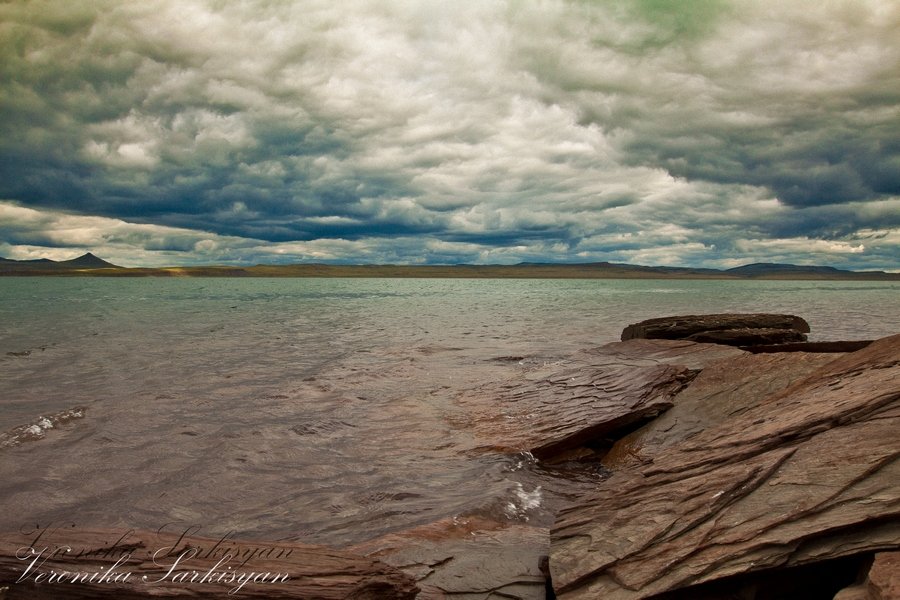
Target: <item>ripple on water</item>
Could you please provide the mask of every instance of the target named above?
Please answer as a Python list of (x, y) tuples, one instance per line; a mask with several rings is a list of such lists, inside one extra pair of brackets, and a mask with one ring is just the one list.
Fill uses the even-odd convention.
[[(472, 419), (504, 418), (490, 394), (473, 397), (470, 406), (454, 401), (464, 391), (518, 378), (577, 351), (616, 340), (624, 325), (651, 317), (699, 312), (792, 312), (808, 318), (816, 339), (875, 338), (900, 331), (900, 285), (848, 283), (649, 281), (309, 280), (47, 280), (7, 282), (0, 302), (1, 426), (0, 445), (13, 455), (27, 450), (11, 448), (30, 440), (45, 440), (27, 447), (28, 460), (0, 461), (0, 506), (24, 507), (0, 515), (0, 526), (18, 528), (21, 520), (75, 519), (79, 525), (157, 527), (172, 520), (199, 519), (208, 536), (234, 531), (246, 536), (292, 539), (341, 545), (448, 518), (482, 514), (497, 522), (544, 523), (555, 505), (605, 476), (580, 464), (546, 467), (515, 448), (492, 449), (474, 435)], [(53, 435), (78, 413), (70, 406), (88, 407), (91, 425), (79, 435)]]

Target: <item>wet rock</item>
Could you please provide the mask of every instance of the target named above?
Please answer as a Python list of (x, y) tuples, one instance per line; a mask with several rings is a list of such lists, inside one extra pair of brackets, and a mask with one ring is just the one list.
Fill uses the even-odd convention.
[(700, 374), (674, 400), (674, 407), (639, 429), (625, 436), (616, 442), (603, 459), (603, 465), (613, 470), (650, 462), (666, 448), (700, 433), (761, 404), (765, 399), (795, 383), (836, 358), (833, 354), (791, 353), (757, 355), (741, 352), (737, 352), (728, 357), (707, 363)]
[[(757, 314), (716, 314), (675, 316), (652, 319), (629, 325), (623, 331), (621, 337), (622, 341), (633, 339), (682, 339), (739, 345), (758, 343), (766, 344), (801, 341), (806, 339), (804, 334), (810, 331), (808, 323), (800, 317), (782, 314), (755, 313)], [(754, 342), (750, 330), (760, 330), (760, 340)], [(792, 332), (780, 334), (787, 338), (779, 342), (775, 331)], [(728, 331), (732, 333), (721, 333)]]
[(496, 598), (528, 600), (545, 600), (547, 587), (546, 558), (549, 548), (549, 533), (547, 529), (516, 523), (502, 523), (476, 516), (450, 518), (379, 538), (351, 547), (352, 552), (361, 553), (396, 567), (415, 578), (421, 590), (418, 600), (433, 600), (449, 598), (464, 600), (486, 600)]
[[(143, 598), (238, 598), (326, 600), (349, 599), (369, 600), (414, 598), (418, 591), (413, 578), (379, 561), (344, 551), (298, 543), (219, 540), (137, 530), (123, 531), (61, 528), (26, 534), (21, 532), (0, 535), (0, 586), (7, 586), (4, 599), (54, 600), (108, 598), (127, 600)], [(41, 557), (33, 568), (26, 571), (28, 562), (18, 558), (34, 556), (30, 547)], [(230, 595), (230, 591), (241, 585), (238, 575), (249, 578), (258, 575)], [(51, 571), (63, 579), (50, 578)]]
[(612, 359), (627, 365), (644, 366), (655, 364), (666, 364), (680, 366), (694, 370), (701, 370), (711, 363), (720, 359), (739, 356), (743, 356), (745, 352), (736, 348), (712, 344), (705, 344), (680, 340), (659, 340), (634, 339), (623, 342), (615, 342), (582, 352), (588, 357), (585, 362), (598, 361), (597, 356), (606, 361)]
[(785, 569), (900, 547), (900, 436), (900, 335), (879, 340), (857, 352), (837, 357), (792, 385), (653, 456), (649, 463), (625, 468), (599, 484), (595, 493), (581, 498), (560, 513), (551, 532), (550, 570), (559, 598), (603, 598), (607, 600), (643, 598), (710, 583), (742, 576), (764, 578)]
[(545, 459), (585, 444), (601, 441), (629, 427), (658, 415), (672, 406), (672, 397), (694, 377), (696, 372), (684, 367), (648, 361), (641, 365), (623, 363), (618, 357), (601, 353), (592, 355), (585, 363), (546, 367), (530, 372), (523, 377), (466, 391), (456, 399), (463, 412), (455, 420), (456, 425), (472, 432), (481, 449), (511, 452), (529, 451), (537, 457)]

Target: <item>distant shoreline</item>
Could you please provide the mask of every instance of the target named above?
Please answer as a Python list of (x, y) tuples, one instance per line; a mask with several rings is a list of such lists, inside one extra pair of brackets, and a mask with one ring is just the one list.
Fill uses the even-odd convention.
[(818, 267), (798, 267), (791, 269), (768, 270), (761, 268), (755, 271), (737, 273), (725, 271), (671, 267), (650, 267), (604, 263), (582, 264), (472, 265), (326, 265), (322, 264), (235, 266), (209, 266), (142, 268), (110, 267), (100, 268), (52, 268), (33, 269), (7, 263), (0, 268), (0, 276), (126, 277), (221, 277), (334, 278), (422, 278), (497, 279), (666, 279), (711, 280), (814, 280), (837, 281), (900, 281), (900, 273), (841, 271), (820, 272)]

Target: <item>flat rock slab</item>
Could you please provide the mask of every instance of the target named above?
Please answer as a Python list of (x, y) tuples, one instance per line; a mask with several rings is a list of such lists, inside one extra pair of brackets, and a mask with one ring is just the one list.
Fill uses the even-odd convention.
[[(810, 330), (808, 323), (804, 319), (793, 315), (760, 313), (746, 314), (725, 313), (724, 314), (686, 315), (656, 318), (629, 325), (623, 331), (621, 335), (622, 341), (633, 339), (682, 339), (739, 345), (735, 340), (750, 340), (751, 336), (748, 330), (764, 330), (766, 333), (760, 341), (745, 341), (745, 343), (776, 343), (802, 341)], [(791, 339), (776, 339), (775, 331), (793, 331), (795, 334), (785, 334)], [(722, 333), (713, 335), (713, 332), (731, 331), (730, 335)]]
[(675, 399), (673, 408), (639, 429), (618, 440), (602, 460), (604, 466), (613, 470), (649, 463), (665, 449), (687, 439), (757, 406), (773, 394), (785, 389), (835, 359), (835, 355), (806, 353), (752, 354), (740, 352), (706, 364), (700, 374)]
[(707, 344), (681, 340), (659, 340), (634, 339), (623, 342), (614, 342), (595, 348), (586, 350), (577, 355), (583, 364), (616, 362), (626, 365), (637, 367), (663, 364), (679, 366), (694, 370), (701, 370), (713, 362), (726, 358), (743, 356), (747, 353), (736, 348), (712, 344)]
[(506, 598), (514, 600), (545, 600), (547, 584), (546, 559), (549, 550), (549, 533), (547, 529), (515, 523), (502, 523), (476, 516), (451, 518), (378, 538), (352, 547), (352, 552), (361, 553), (397, 567), (416, 579), (421, 591), (418, 600), (435, 600), (449, 598), (461, 600), (485, 600), (497, 598)]
[[(7, 586), (3, 599), (55, 600), (109, 598), (120, 599), (169, 598), (222, 598), (331, 600), (344, 599), (373, 600), (414, 598), (418, 591), (413, 578), (386, 564), (364, 556), (330, 548), (295, 543), (224, 540), (190, 537), (139, 530), (105, 530), (60, 528), (28, 533), (0, 534), (0, 586)], [(242, 585), (240, 576), (248, 580)]]
[(463, 393), (457, 399), (457, 405), (463, 409), (462, 416), (456, 418), (456, 425), (471, 432), (478, 447), (485, 450), (514, 452), (529, 451), (539, 458), (548, 458), (591, 441), (612, 435), (623, 428), (658, 415), (672, 406), (672, 399), (697, 373), (682, 366), (650, 361), (641, 364), (625, 364), (613, 355), (596, 354), (585, 364), (552, 366), (533, 371), (521, 378), (480, 387)]
[(879, 340), (857, 352), (839, 357), (754, 407), (663, 451), (648, 464), (619, 471), (598, 486), (596, 493), (561, 511), (551, 532), (550, 571), (559, 598), (601, 598), (608, 600), (641, 598), (749, 572), (765, 577), (766, 571), (892, 548), (900, 548), (900, 401), (900, 335)]

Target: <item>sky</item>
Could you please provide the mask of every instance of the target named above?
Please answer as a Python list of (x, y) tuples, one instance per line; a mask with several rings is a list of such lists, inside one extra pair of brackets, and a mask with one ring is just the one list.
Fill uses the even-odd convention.
[(521, 262), (597, 262), (726, 268), (759, 261), (827, 265), (858, 270), (900, 270), (900, 3), (896, 0), (340, 0), (176, 0), (127, 1), (14, 0), (0, 2), (0, 257), (69, 259), (89, 251), (122, 266), (283, 263), (511, 264)]

